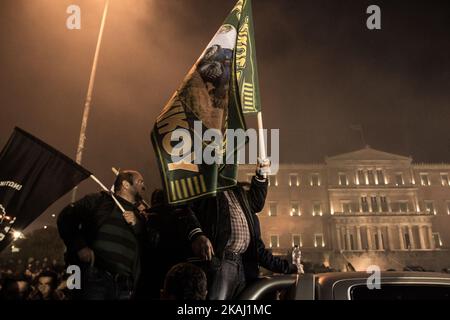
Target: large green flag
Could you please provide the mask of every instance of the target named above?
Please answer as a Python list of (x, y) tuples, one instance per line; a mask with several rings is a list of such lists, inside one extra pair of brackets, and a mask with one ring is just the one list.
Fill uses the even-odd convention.
[[(237, 150), (243, 146), (226, 140), (227, 129), (246, 129), (243, 114), (260, 112), (259, 90), (253, 25), (251, 0), (239, 0), (203, 53), (187, 75), (179, 88), (166, 105), (156, 121), (152, 134), (152, 141), (159, 163), (164, 187), (169, 204), (181, 204), (202, 197), (214, 195), (218, 191), (234, 186), (237, 182)], [(225, 137), (218, 148), (216, 141), (202, 139), (204, 131), (209, 129), (220, 133)], [(213, 146), (221, 161), (211, 163), (202, 159), (203, 151)], [(227, 144), (234, 146), (227, 149)]]

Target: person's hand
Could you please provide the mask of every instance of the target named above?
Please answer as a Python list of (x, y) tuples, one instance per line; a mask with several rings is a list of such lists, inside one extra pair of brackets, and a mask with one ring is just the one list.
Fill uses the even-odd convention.
[(296, 264), (297, 268), (297, 274), (302, 274), (306, 273), (304, 271), (303, 264)]
[(207, 261), (211, 261), (214, 254), (213, 246), (212, 245), (210, 241), (206, 236), (202, 235), (198, 237), (192, 242), (192, 250), (195, 255), (200, 258)]
[(84, 247), (78, 251), (78, 256), (82, 263), (90, 263), (94, 258), (94, 253), (90, 248), (86, 247)]
[(264, 159), (258, 158), (258, 161), (256, 171), (257, 176), (265, 178), (267, 178), (268, 175), (270, 175), (270, 169), (271, 163), (269, 159)]
[(123, 214), (123, 216), (127, 223), (131, 225), (132, 226), (136, 225), (137, 221), (136, 215), (131, 211), (125, 211)]

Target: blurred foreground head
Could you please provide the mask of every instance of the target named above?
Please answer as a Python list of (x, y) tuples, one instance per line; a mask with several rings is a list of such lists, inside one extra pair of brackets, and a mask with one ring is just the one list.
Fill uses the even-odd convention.
[(161, 298), (164, 300), (205, 300), (207, 293), (207, 281), (206, 276), (202, 269), (190, 263), (181, 263), (172, 267), (167, 274), (164, 283), (164, 288), (161, 294)]

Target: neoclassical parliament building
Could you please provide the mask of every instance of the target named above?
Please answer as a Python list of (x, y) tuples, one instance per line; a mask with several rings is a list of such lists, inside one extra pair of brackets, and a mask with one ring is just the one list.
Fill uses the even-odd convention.
[[(437, 271), (450, 267), (450, 172), (450, 164), (424, 164), (414, 163), (412, 158), (376, 150), (368, 146), (363, 149), (331, 157), (326, 157), (323, 164), (281, 164), (278, 173), (270, 178), (270, 187), (264, 210), (259, 214), (264, 242), (275, 254), (287, 255), (295, 244), (301, 248), (303, 260), (316, 264), (321, 264), (341, 270), (345, 269), (349, 261), (356, 270), (364, 271), (370, 265), (378, 265), (382, 270), (391, 269), (401, 270), (407, 266), (421, 266), (427, 269)], [(254, 166), (241, 166), (239, 176), (241, 180), (249, 180), (254, 173)]]

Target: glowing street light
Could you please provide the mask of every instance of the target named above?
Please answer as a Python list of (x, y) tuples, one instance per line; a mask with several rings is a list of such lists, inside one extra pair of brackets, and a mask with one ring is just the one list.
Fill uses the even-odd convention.
[(13, 234), (13, 241), (15, 241), (19, 239), (23, 239), (24, 237), (23, 233), (22, 233), (19, 231), (13, 231), (12, 236)]

